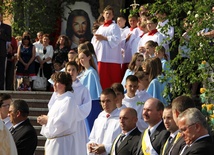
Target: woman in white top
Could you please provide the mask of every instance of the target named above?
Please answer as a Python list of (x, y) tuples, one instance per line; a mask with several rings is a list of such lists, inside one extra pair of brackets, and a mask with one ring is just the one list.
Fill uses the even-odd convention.
[[(50, 78), (53, 72), (52, 69), (52, 64), (53, 50), (53, 46), (51, 45), (49, 45), (50, 39), (49, 40), (49, 36), (48, 34), (44, 34), (43, 37), (43, 42), (42, 46), (41, 46), (38, 48), (36, 48), (36, 58), (35, 63), (36, 61), (35, 69), (37, 74), (40, 68), (43, 72), (45, 77), (48, 79)], [(47, 90), (49, 90), (50, 86), (50, 85), (48, 82)]]
[(75, 155), (77, 154), (76, 149), (77, 151), (77, 147), (81, 147), (82, 146), (77, 146), (76, 141), (74, 135), (77, 131), (78, 111), (74, 94), (72, 92), (73, 90), (71, 86), (72, 84), (71, 76), (68, 74), (64, 72), (59, 72), (54, 74), (53, 73), (52, 79), (54, 82), (54, 90), (55, 95), (54, 100), (50, 100), (51, 104), (51, 106), (49, 106), (49, 111), (47, 115), (42, 115), (37, 118), (37, 122), (42, 125), (42, 128), (40, 133), (47, 138), (45, 145), (45, 154), (48, 155)]

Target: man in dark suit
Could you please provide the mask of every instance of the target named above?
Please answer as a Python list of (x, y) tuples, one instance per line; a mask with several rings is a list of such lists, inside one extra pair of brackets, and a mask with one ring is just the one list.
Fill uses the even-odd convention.
[(149, 127), (142, 133), (141, 141), (140, 139), (138, 146), (137, 155), (147, 154), (158, 155), (160, 154), (163, 147), (169, 135), (169, 133), (166, 129), (162, 120), (162, 115), (164, 108), (164, 106), (162, 102), (155, 98), (150, 98), (152, 99), (149, 99), (145, 102), (142, 114), (142, 116), (145, 122), (148, 123)]
[(19, 155), (33, 155), (37, 145), (37, 135), (35, 130), (31, 124), (28, 118), (29, 110), (29, 108), (27, 104), (24, 100), (14, 100), (16, 101), (12, 102), (9, 108), (9, 112), (10, 120), (13, 125), (13, 126), (10, 130), (11, 133), (13, 137), (17, 148), (18, 154)]
[(136, 126), (137, 121), (138, 119), (136, 110), (132, 108), (125, 108), (123, 109), (122, 109), (119, 116), (120, 122), (120, 126), (122, 130), (122, 133), (115, 139), (111, 149), (110, 155), (135, 155), (137, 150), (137, 146), (139, 141), (141, 137), (141, 133)]
[[(195, 107), (195, 103), (194, 102), (190, 97), (186, 96), (179, 96), (173, 100), (171, 106), (172, 104), (172, 108), (173, 118), (178, 127), (177, 121), (178, 115), (184, 111), (189, 108), (191, 108)], [(176, 142), (176, 144), (175, 142), (170, 150), (170, 151), (169, 155), (180, 155), (181, 150), (182, 150), (185, 145), (185, 142), (183, 138), (181, 137), (179, 137)]]
[(213, 142), (211, 137), (208, 133), (207, 127), (207, 123), (206, 119), (202, 113), (196, 108), (190, 108), (182, 112), (178, 117), (178, 121), (177, 123), (181, 134), (186, 144), (185, 146), (180, 153), (180, 155), (188, 155), (192, 154), (203, 155), (213, 155), (214, 151), (214, 142)]
[(172, 115), (172, 107), (173, 106), (169, 105), (168, 106), (164, 108), (163, 115), (163, 121), (166, 128), (170, 133), (170, 135), (167, 140), (165, 144), (164, 145), (161, 155), (168, 155), (171, 151), (172, 147), (173, 149), (173, 143), (174, 145), (180, 136), (179, 132), (178, 127), (175, 122)]
[(4, 90), (4, 84), (5, 78), (4, 80), (5, 74), (5, 63), (7, 55), (6, 44), (7, 40), (9, 43), (11, 40), (11, 27), (9, 25), (5, 24), (4, 24), (2, 19), (3, 19), (1, 12), (0, 15), (0, 67), (1, 65), (0, 70), (0, 90)]

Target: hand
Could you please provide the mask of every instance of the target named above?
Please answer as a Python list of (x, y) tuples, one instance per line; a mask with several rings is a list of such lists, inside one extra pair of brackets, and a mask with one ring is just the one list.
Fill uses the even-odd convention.
[(39, 123), (41, 125), (46, 125), (48, 120), (48, 116), (46, 115), (42, 115), (38, 117), (37, 118), (37, 123)]
[(131, 33), (127, 35), (129, 36), (126, 37), (126, 42), (129, 41), (130, 38), (132, 34)]
[(25, 70), (28, 70), (29, 66), (29, 64), (26, 64), (25, 66)]
[(105, 152), (106, 152), (105, 148), (103, 144), (99, 144), (94, 147), (94, 152), (97, 154), (101, 154)]
[(96, 147), (97, 149), (98, 144), (94, 143), (89, 143), (87, 147), (89, 151), (89, 153), (95, 153)]
[(96, 40), (103, 41), (101, 40), (106, 40), (108, 39), (104, 36), (100, 34), (94, 34), (94, 35), (96, 39)]

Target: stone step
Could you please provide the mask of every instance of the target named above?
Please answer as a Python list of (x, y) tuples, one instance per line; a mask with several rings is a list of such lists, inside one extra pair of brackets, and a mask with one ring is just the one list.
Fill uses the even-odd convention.
[(43, 136), (37, 136), (38, 140), (38, 142), (37, 146), (44, 146), (45, 144), (46, 138)]
[(47, 115), (48, 111), (48, 108), (34, 108), (30, 107), (29, 110), (30, 110), (30, 114), (28, 115), (33, 116)]
[(35, 153), (35, 155), (44, 155), (44, 146), (37, 146)]
[(28, 116), (28, 118), (29, 118), (32, 125), (35, 126), (39, 126), (41, 125), (37, 123), (37, 117), (39, 116)]
[(21, 99), (50, 99), (51, 96), (53, 92), (49, 92), (35, 91), (0, 91), (0, 93), (5, 93), (10, 94), (12, 98)]

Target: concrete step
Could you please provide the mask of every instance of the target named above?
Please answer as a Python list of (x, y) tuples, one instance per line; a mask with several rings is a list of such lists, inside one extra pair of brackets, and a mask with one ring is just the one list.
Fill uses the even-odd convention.
[(45, 144), (46, 138), (43, 136), (38, 136), (38, 142), (37, 146), (44, 146)]
[(35, 155), (44, 155), (44, 146), (37, 146), (35, 153)]
[(33, 116), (47, 115), (48, 111), (48, 108), (34, 108), (30, 107), (29, 110), (30, 110), (30, 114), (28, 115)]
[(0, 93), (6, 93), (11, 95), (13, 97), (11, 98), (22, 99), (50, 99), (51, 96), (53, 92), (49, 92), (37, 91), (0, 91)]

